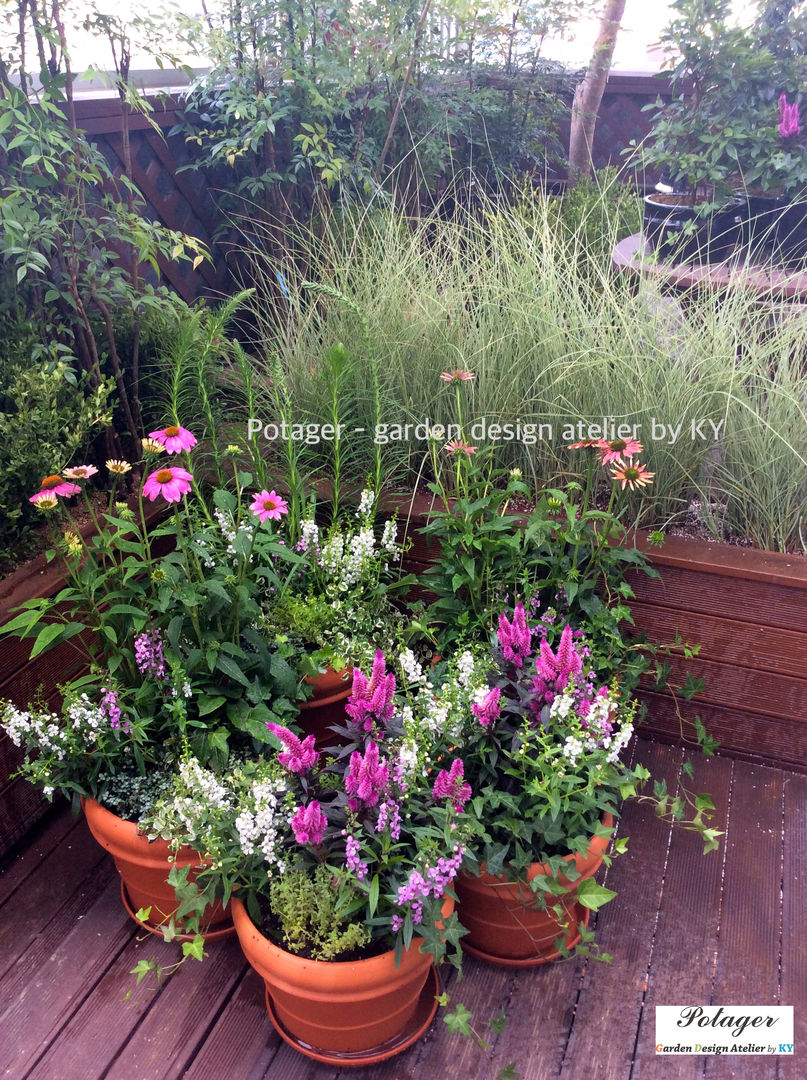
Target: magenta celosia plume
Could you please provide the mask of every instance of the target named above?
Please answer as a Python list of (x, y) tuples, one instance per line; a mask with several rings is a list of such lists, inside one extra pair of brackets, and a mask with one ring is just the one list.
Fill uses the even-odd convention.
[(529, 654), (531, 646), (531, 634), (527, 624), (526, 615), (523, 603), (519, 601), (514, 610), (512, 622), (502, 613), (499, 617), (497, 638), (502, 652), (503, 659), (517, 668), (522, 667), (524, 660)]
[(582, 670), (582, 658), (574, 648), (572, 629), (567, 625), (564, 629), (555, 654), (545, 640), (541, 642), (539, 655), (536, 660), (537, 677), (533, 682), (536, 693), (548, 702), (552, 701), (555, 694), (563, 691), (571, 677), (579, 675)]
[(278, 753), (278, 761), (293, 773), (302, 774), (308, 771), (316, 765), (319, 759), (319, 754), (315, 748), (315, 738), (313, 734), (306, 736), (302, 741), (289, 729), (267, 721), (266, 726), (283, 744), (286, 750)]
[(797, 102), (788, 105), (786, 94), (782, 93), (779, 99), (779, 132), (782, 137), (786, 138), (791, 136), (800, 134), (799, 111), (799, 106)]
[(291, 825), (298, 843), (316, 845), (321, 843), (327, 823), (327, 819), (317, 800), (313, 800), (308, 804), (299, 806), (291, 821)]
[(489, 691), (481, 702), (473, 702), (471, 706), (472, 712), (479, 722), (484, 727), (488, 727), (499, 718), (500, 712), (500, 704), (501, 688), (495, 687)]
[(395, 675), (391, 672), (387, 673), (385, 656), (379, 649), (375, 654), (370, 681), (359, 669), (354, 671), (352, 692), (346, 706), (346, 713), (350, 720), (367, 732), (373, 731), (375, 724), (386, 725), (392, 717), (394, 709), (393, 700), (396, 687)]
[(444, 769), (439, 772), (434, 784), (432, 794), (435, 799), (447, 799), (451, 801), (452, 805), (457, 812), (461, 811), (471, 795), (472, 791), (470, 784), (464, 781), (464, 771), (463, 762), (458, 758), (453, 761), (449, 770)]
[(375, 741), (369, 740), (363, 755), (355, 750), (351, 755), (349, 768), (345, 776), (345, 790), (350, 797), (347, 804), (354, 811), (359, 810), (362, 803), (367, 807), (375, 806), (389, 781), (390, 773), (385, 759), (380, 758), (379, 748)]

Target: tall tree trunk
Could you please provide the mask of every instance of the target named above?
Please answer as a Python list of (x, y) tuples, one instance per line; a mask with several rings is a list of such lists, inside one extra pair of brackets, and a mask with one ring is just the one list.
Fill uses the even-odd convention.
[(591, 175), (593, 140), (597, 117), (608, 77), (621, 20), (627, 0), (606, 0), (602, 15), (597, 39), (586, 75), (576, 88), (572, 109), (569, 152), (569, 183), (574, 184), (580, 177)]

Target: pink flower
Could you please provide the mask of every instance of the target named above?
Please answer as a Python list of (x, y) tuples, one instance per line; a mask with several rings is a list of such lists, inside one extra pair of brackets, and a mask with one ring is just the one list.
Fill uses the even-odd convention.
[(190, 431), (182, 427), (174, 425), (150, 433), (149, 438), (164, 446), (166, 453), (171, 454), (188, 451), (197, 444), (197, 440)]
[(43, 496), (50, 495), (64, 497), (68, 497), (80, 493), (81, 489), (78, 485), (71, 483), (65, 481), (62, 476), (55, 474), (43, 479), (40, 486), (40, 491), (28, 498), (30, 502), (37, 503)]
[(621, 463), (623, 458), (630, 458), (641, 452), (643, 448), (641, 444), (635, 440), (629, 439), (625, 440), (617, 439), (612, 441), (599, 440), (597, 446), (600, 460), (603, 465), (613, 462)]
[(465, 453), (468, 457), (476, 453), (477, 447), (468, 444), (461, 440), (452, 440), (445, 445), (444, 448), (450, 455), (460, 452)]
[(473, 702), (471, 706), (472, 712), (482, 726), (487, 727), (498, 719), (500, 714), (500, 704), (501, 688), (495, 687), (486, 694), (481, 703)]
[(278, 752), (278, 761), (292, 772), (299, 774), (305, 774), (318, 763), (319, 755), (315, 748), (315, 736), (311, 734), (305, 737), (302, 741), (288, 729), (267, 721), (266, 726), (285, 746), (287, 752)]
[(556, 654), (544, 639), (540, 644), (540, 654), (536, 661), (537, 678), (533, 680), (534, 691), (548, 703), (554, 699), (555, 693), (562, 692), (566, 687), (571, 677), (579, 674), (582, 670), (582, 657), (575, 651), (571, 629), (569, 625), (564, 627)]
[(158, 470), (147, 477), (143, 487), (143, 495), (153, 502), (161, 494), (168, 503), (180, 501), (182, 497), (191, 491), (192, 475), (185, 469), (178, 467), (171, 467)]
[(281, 516), (288, 513), (288, 503), (273, 490), (270, 492), (264, 489), (259, 493), (254, 494), (250, 509), (254, 515), (258, 517), (261, 523), (267, 520), (280, 520)]
[(372, 732), (375, 724), (386, 726), (392, 717), (394, 709), (393, 700), (396, 688), (396, 681), (394, 673), (387, 673), (385, 656), (381, 650), (376, 650), (370, 682), (360, 670), (354, 671), (352, 692), (345, 708), (346, 713), (353, 723), (361, 726), (365, 732)]
[(324, 831), (327, 826), (327, 820), (317, 800), (313, 800), (306, 806), (300, 805), (291, 820), (291, 825), (294, 831), (296, 841), (301, 844), (318, 845), (322, 840)]
[(434, 784), (432, 794), (435, 799), (449, 799), (456, 811), (460, 812), (473, 793), (470, 784), (464, 782), (464, 773), (463, 762), (459, 759), (454, 759), (449, 770), (441, 770), (438, 775)]
[(352, 752), (348, 770), (345, 776), (345, 790), (350, 797), (347, 802), (351, 810), (358, 811), (362, 802), (367, 808), (376, 805), (389, 780), (390, 775), (385, 758), (381, 760), (378, 745), (371, 739), (367, 745), (363, 756), (357, 751)]
[(527, 624), (525, 610), (523, 604), (520, 600), (514, 610), (512, 622), (508, 620), (504, 613), (500, 614), (499, 619), (497, 636), (504, 660), (517, 668), (522, 667), (524, 659), (528, 656), (531, 648), (531, 634)]
[(443, 382), (451, 383), (457, 381), (472, 381), (475, 377), (475, 373), (458, 369), (453, 371), (445, 371), (441, 373), (440, 378)]
[(784, 138), (800, 134), (799, 113), (799, 107), (798, 103), (788, 104), (786, 94), (782, 93), (779, 100), (779, 133)]
[(98, 473), (98, 469), (91, 465), (83, 465), (65, 469), (63, 472), (64, 477), (71, 480), (80, 479), (87, 479)]

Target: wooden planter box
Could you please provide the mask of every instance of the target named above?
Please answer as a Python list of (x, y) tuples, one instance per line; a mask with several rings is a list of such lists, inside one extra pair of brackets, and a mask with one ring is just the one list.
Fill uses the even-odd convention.
[[(674, 643), (678, 633), (685, 643), (702, 646), (696, 659), (670, 658), (670, 685), (683, 685), (686, 671), (705, 680), (705, 689), (690, 701), (676, 699), (683, 720), (691, 721), (697, 714), (720, 745), (719, 753), (807, 772), (807, 559), (714, 542), (668, 536), (662, 548), (648, 548), (646, 533), (635, 538), (662, 576), (660, 581), (635, 572), (629, 576), (637, 597), (632, 606), (637, 630), (656, 644)], [(648, 707), (642, 730), (666, 741), (681, 742), (681, 725), (672, 694), (644, 689), (639, 694)], [(425, 571), (436, 552), (417, 531), (425, 521), (430, 500), (419, 495), (413, 503), (407, 531), (413, 542), (404, 559), (405, 569), (416, 574)], [(408, 503), (399, 502), (401, 520), (405, 522)], [(692, 726), (685, 724), (685, 735), (692, 737)]]

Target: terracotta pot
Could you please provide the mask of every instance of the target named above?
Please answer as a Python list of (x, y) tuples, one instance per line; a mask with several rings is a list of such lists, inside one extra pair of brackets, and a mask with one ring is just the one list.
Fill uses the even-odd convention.
[[(279, 1033), (291, 1045), (315, 1060), (343, 1063), (365, 1064), (398, 1054), (425, 1032), (436, 1008), (432, 980), (432, 956), (420, 951), (418, 938), (403, 953), (400, 965), (396, 969), (393, 950), (359, 961), (316, 961), (299, 957), (278, 947), (257, 929), (240, 900), (232, 898), (233, 918), (241, 947), (250, 965), (265, 980), (268, 1012)], [(447, 899), (442, 909), (447, 916), (453, 908), (453, 901)]]
[[(561, 875), (559, 879), (570, 891), (558, 897), (547, 895), (547, 910), (541, 910), (537, 902), (538, 897), (524, 883), (514, 882), (503, 875), (495, 876), (483, 872), (477, 878), (461, 871), (456, 883), (460, 922), (469, 932), (461, 941), (463, 948), (473, 955), (501, 966), (526, 967), (539, 965), (556, 959), (561, 955), (556, 946), (556, 939), (563, 937), (567, 949), (572, 949), (580, 939), (579, 923), (588, 924), (589, 911), (576, 901), (576, 891), (580, 882), (593, 876), (601, 864), (609, 842), (608, 837), (594, 837), (585, 854), (569, 854), (565, 861), (574, 863), (580, 875), (573, 883)], [(527, 874), (527, 882), (550, 871), (546, 864), (533, 863)], [(609, 828), (613, 826), (613, 815), (605, 814), (603, 824)], [(561, 907), (560, 918), (551, 908)]]
[[(100, 805), (96, 800), (85, 799), (83, 803), (87, 822), (91, 832), (100, 845), (112, 854), (120, 876), (124, 903), (131, 916), (148, 930), (161, 935), (160, 927), (168, 923), (177, 906), (173, 887), (168, 884), (167, 877), (173, 865), (202, 868), (203, 860), (199, 853), (186, 846), (181, 847), (174, 858), (168, 843), (160, 838), (150, 842), (139, 832), (135, 824), (118, 817)], [(207, 908), (200, 923), (203, 933), (208, 926), (212, 930), (205, 933), (207, 940), (234, 932), (229, 907), (224, 909), (219, 902)], [(135, 917), (135, 911), (151, 907), (149, 920), (145, 923)], [(195, 875), (192, 870), (189, 876), (192, 881)]]
[(305, 735), (314, 734), (317, 749), (321, 751), (327, 746), (337, 744), (339, 739), (331, 730), (332, 725), (344, 725), (346, 721), (345, 705), (352, 691), (353, 677), (352, 667), (338, 672), (329, 667), (315, 678), (306, 678), (306, 682), (314, 688), (313, 696), (301, 705), (298, 722)]

